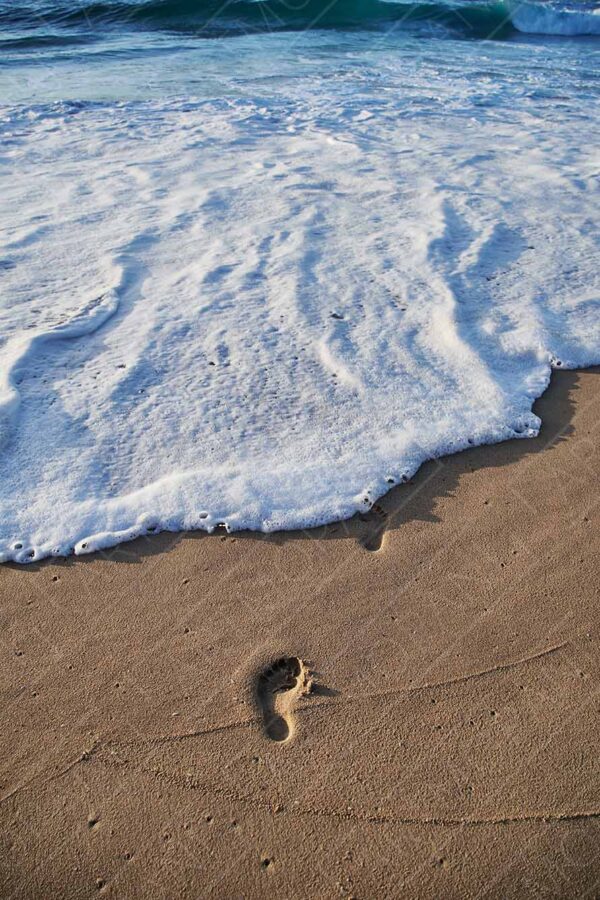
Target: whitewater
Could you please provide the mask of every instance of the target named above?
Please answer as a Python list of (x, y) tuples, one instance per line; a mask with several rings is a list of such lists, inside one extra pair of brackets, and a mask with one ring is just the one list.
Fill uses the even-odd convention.
[(385, 10), (365, 27), (339, 20), (306, 30), (295, 17), (279, 29), (257, 26), (257, 10), (195, 15), (201, 4), (125, 4), (88, 6), (81, 22), (60, 5), (0, 2), (0, 561), (23, 562), (92, 551), (160, 530), (273, 530), (311, 527), (366, 511), (390, 488), (411, 478), (424, 461), (472, 446), (537, 435), (541, 424), (531, 407), (549, 384), (552, 369), (600, 364), (599, 189), (599, 47), (594, 9), (533, 5), (484, 9), (495, 28), (512, 29), (496, 41), (468, 25), (484, 15), (467, 9), (465, 27), (435, 11), (407, 22)]

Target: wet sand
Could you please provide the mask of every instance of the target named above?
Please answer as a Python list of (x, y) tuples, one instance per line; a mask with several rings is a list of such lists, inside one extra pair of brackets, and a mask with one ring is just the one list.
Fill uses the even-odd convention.
[(539, 438), (479, 448), (425, 465), (411, 483), (392, 490), (369, 516), (311, 532), (271, 535), (162, 535), (138, 540), (107, 553), (26, 567), (0, 568), (2, 733), (0, 737), (0, 893), (1, 897), (432, 898), (599, 897), (600, 893), (600, 565), (600, 368), (576, 373), (558, 372), (536, 409), (545, 422)]

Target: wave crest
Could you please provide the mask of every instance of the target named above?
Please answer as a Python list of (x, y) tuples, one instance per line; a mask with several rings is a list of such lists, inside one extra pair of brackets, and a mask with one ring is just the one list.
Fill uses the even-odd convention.
[(563, 10), (531, 3), (532, 4), (520, 4), (511, 14), (511, 21), (515, 28), (524, 33), (544, 35), (569, 36), (589, 36), (600, 35), (600, 15), (593, 11), (588, 11)]
[(407, 26), (423, 23), (432, 28), (444, 28), (465, 37), (495, 39), (507, 37), (516, 30), (527, 34), (578, 36), (600, 35), (600, 16), (591, 11), (561, 8), (539, 3), (514, 5), (508, 0), (484, 3), (472, 2), (440, 2), (408, 3), (403, 0), (302, 0), (230, 0), (224, 3), (220, 0), (107, 0), (103, 2), (81, 2), (73, 7), (73, 2), (50, 3), (40, 11), (39, 5), (15, 7), (0, 0), (0, 24), (32, 28), (49, 25), (90, 30), (97, 28), (151, 28), (181, 31), (207, 37), (218, 37), (249, 32), (300, 30), (311, 28), (379, 28), (390, 24)]

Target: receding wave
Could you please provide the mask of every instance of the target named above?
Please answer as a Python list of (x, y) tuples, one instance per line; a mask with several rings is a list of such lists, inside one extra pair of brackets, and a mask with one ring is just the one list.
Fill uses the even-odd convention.
[(489, 3), (469, 2), (452, 2), (410, 3), (394, 0), (246, 0), (149, 0), (121, 0), (74, 4), (73, 2), (49, 3), (45, 7), (23, 5), (18, 8), (0, 3), (0, 25), (34, 28), (43, 24), (88, 28), (135, 27), (177, 30), (209, 37), (252, 32), (295, 30), (310, 28), (375, 28), (391, 24), (398, 26), (425, 23), (474, 38), (504, 38), (515, 31), (547, 35), (600, 35), (600, 16), (592, 11), (558, 8), (543, 3), (515, 4), (501, 0)]

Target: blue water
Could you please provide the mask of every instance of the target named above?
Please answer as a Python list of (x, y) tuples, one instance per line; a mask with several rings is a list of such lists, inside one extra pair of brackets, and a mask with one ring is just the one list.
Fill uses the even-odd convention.
[(424, 460), (483, 443), (535, 435), (541, 425), (531, 408), (555, 369), (600, 363), (599, 195), (600, 191), (600, 13), (589, 2), (443, 2), (412, 4), (382, 0), (235, 0), (0, 0), (0, 561), (83, 553), (163, 529), (286, 529), (311, 526), (364, 512), (388, 489), (409, 479)]
[(466, 68), (475, 57), (482, 61), (474, 75), (485, 78), (486, 66), (498, 77), (493, 64), (507, 66), (506, 77), (511, 78), (513, 67), (529, 69), (529, 78), (544, 80), (540, 70), (554, 67), (568, 76), (582, 69), (585, 79), (593, 79), (596, 69), (600, 23), (597, 3), (585, 0), (522, 3), (469, 0), (458, 2), (407, 3), (390, 0), (269, 0), (104, 0), (0, 0), (0, 102), (58, 99), (124, 99), (191, 95), (205, 97), (243, 93), (249, 83), (276, 91), (278, 81), (308, 74), (324, 77), (340, 68), (377, 65), (377, 56), (392, 49), (400, 54), (446, 66), (448, 79), (464, 57)]

